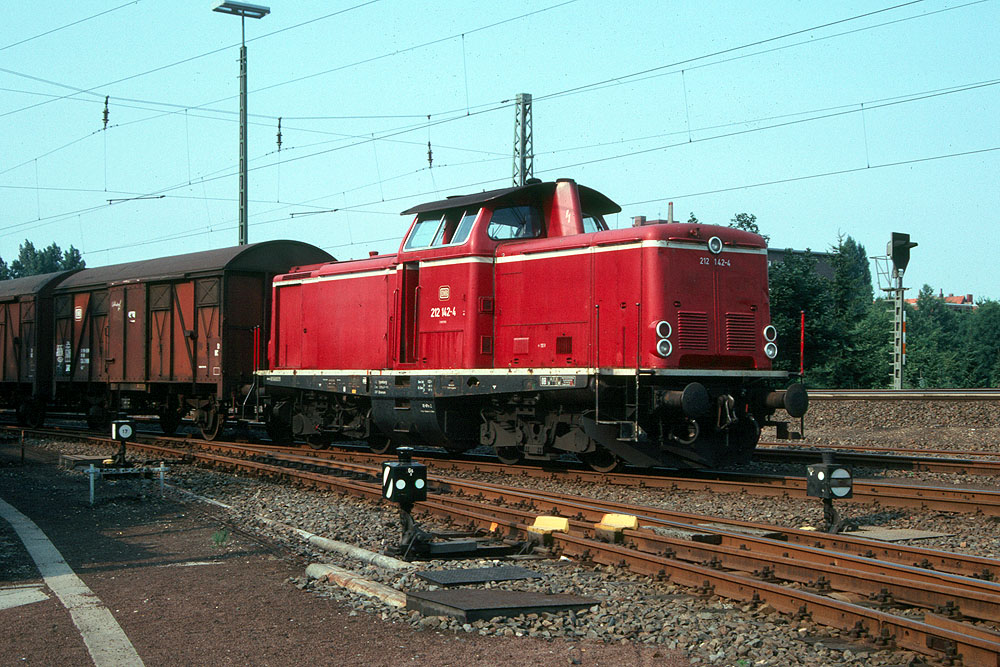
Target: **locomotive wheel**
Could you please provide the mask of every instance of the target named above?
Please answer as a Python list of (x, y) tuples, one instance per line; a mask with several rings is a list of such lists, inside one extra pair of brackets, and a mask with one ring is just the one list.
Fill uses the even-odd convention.
[(624, 463), (619, 457), (603, 447), (599, 447), (591, 452), (579, 454), (579, 458), (589, 467), (596, 472), (603, 473), (609, 473), (617, 471), (624, 467)]
[(206, 440), (212, 441), (216, 439), (223, 429), (223, 425), (226, 417), (219, 412), (217, 407), (213, 406), (206, 410), (205, 424), (200, 427), (202, 437)]
[(328, 448), (331, 442), (330, 436), (324, 433), (316, 433), (305, 437), (305, 440), (309, 447), (316, 450), (320, 450)]
[(519, 464), (522, 460), (522, 453), (517, 447), (495, 447), (495, 452), (500, 462), (506, 465), (514, 465)]
[(751, 418), (742, 418), (730, 428), (730, 442), (736, 452), (740, 463), (749, 463), (760, 437), (760, 429), (756, 421)]
[(396, 446), (388, 437), (380, 433), (371, 433), (367, 439), (368, 446), (375, 454), (385, 454), (395, 450)]
[(268, 435), (275, 446), (289, 446), (293, 443), (294, 439), (290, 424), (274, 418), (270, 418), (266, 422), (265, 428)]

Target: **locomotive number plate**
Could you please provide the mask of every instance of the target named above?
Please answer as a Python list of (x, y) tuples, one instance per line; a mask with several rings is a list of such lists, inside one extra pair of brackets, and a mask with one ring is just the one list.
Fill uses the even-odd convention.
[(432, 318), (447, 317), (455, 316), (457, 313), (457, 309), (454, 307), (432, 307), (430, 310), (430, 315)]
[(549, 387), (571, 387), (576, 385), (576, 376), (556, 375), (558, 376), (541, 376), (539, 379), (540, 386)]
[(724, 267), (730, 267), (732, 262), (728, 259), (715, 257), (716, 258), (702, 257), (700, 260), (700, 265), (712, 265)]

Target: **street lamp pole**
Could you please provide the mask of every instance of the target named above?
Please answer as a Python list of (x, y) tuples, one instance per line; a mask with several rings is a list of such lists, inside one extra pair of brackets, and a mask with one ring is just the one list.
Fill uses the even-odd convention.
[(213, 7), (213, 11), (241, 16), (240, 81), (240, 119), (239, 164), (240, 173), (239, 188), (239, 245), (246, 245), (248, 241), (248, 182), (247, 133), (247, 55), (245, 43), (245, 18), (249, 17), (259, 19), (271, 12), (268, 7), (230, 0), (219, 0)]

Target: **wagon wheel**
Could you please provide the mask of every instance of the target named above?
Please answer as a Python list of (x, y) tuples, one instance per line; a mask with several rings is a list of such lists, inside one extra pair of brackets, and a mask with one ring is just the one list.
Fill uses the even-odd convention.
[(182, 420), (182, 416), (176, 406), (168, 406), (162, 408), (158, 413), (159, 424), (164, 434), (169, 436), (175, 433)]
[(305, 440), (309, 447), (316, 450), (320, 450), (328, 448), (331, 442), (331, 439), (329, 435), (318, 431), (317, 433), (306, 436)]
[(522, 461), (522, 452), (516, 447), (495, 447), (495, 453), (501, 463), (508, 465), (516, 465)]
[(222, 431), (225, 420), (225, 416), (219, 410), (217, 406), (213, 405), (204, 410), (204, 421), (200, 428), (202, 437), (206, 440), (210, 441), (215, 440)]
[(376, 431), (369, 434), (367, 441), (369, 447), (375, 454), (385, 454), (395, 450), (396, 446), (389, 437), (382, 434), (381, 432)]
[(93, 405), (88, 410), (86, 419), (88, 427), (92, 430), (106, 430), (110, 425), (110, 415), (106, 409), (101, 405)]
[(24, 401), (17, 409), (17, 421), (19, 426), (26, 426), (30, 428), (38, 428), (42, 426), (44, 422), (46, 414), (45, 406), (43, 402), (35, 398), (31, 398)]
[(610, 473), (621, 469), (624, 465), (623, 461), (616, 455), (603, 447), (598, 446), (594, 451), (578, 454), (579, 458), (589, 467), (593, 470), (600, 473)]

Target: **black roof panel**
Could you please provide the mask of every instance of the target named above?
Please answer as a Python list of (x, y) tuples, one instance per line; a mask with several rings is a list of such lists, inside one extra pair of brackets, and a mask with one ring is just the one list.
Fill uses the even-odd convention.
[(60, 290), (118, 283), (181, 278), (196, 274), (210, 275), (225, 270), (259, 271), (273, 273), (284, 273), (291, 267), (332, 261), (333, 257), (325, 251), (309, 244), (297, 241), (276, 240), (252, 244), (210, 250), (94, 268), (85, 269), (65, 280), (60, 286)]
[[(488, 203), (494, 205), (508, 204), (513, 205), (530, 203), (551, 196), (556, 186), (556, 182), (539, 182), (525, 185), (482, 192), (474, 194), (450, 197), (443, 200), (422, 204), (403, 211), (400, 215), (405, 215), (467, 207), (472, 205), (481, 206)], [(603, 215), (621, 212), (621, 207), (601, 193), (585, 186), (577, 185), (583, 209), (585, 213)]]
[(74, 269), (42, 274), (20, 278), (0, 281), (0, 301), (7, 301), (19, 296), (38, 294), (51, 289), (62, 279), (80, 270)]

